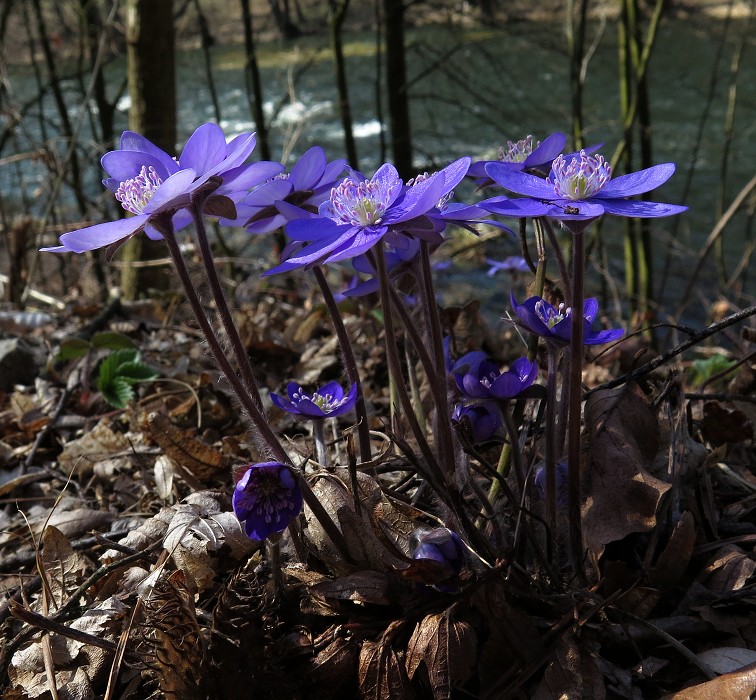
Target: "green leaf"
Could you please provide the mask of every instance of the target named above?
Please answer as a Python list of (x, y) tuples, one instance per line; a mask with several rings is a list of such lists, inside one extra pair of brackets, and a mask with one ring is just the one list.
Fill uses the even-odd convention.
[(131, 384), (119, 378), (115, 378), (115, 380), (111, 382), (107, 386), (100, 388), (103, 398), (110, 404), (116, 408), (122, 409), (126, 407), (127, 403), (134, 398), (134, 392)]
[(136, 345), (129, 337), (121, 333), (109, 331), (103, 331), (94, 334), (92, 338), (92, 344), (95, 348), (102, 349), (118, 350), (125, 349), (132, 349), (136, 350)]
[(63, 361), (70, 360), (85, 356), (91, 349), (90, 343), (80, 338), (69, 338), (62, 342), (58, 352), (55, 356), (55, 361)]
[(160, 375), (150, 367), (138, 361), (122, 363), (118, 368), (117, 372), (118, 378), (132, 384), (157, 378)]
[(733, 360), (728, 359), (722, 355), (717, 354), (708, 358), (694, 361), (689, 371), (691, 381), (695, 386), (699, 386), (715, 375), (725, 371), (738, 363)]

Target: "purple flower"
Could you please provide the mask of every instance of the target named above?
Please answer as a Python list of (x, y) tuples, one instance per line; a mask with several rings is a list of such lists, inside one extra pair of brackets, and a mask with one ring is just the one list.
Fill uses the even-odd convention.
[[(511, 302), (520, 324), (528, 330), (558, 345), (565, 346), (569, 344), (572, 331), (572, 308), (566, 307), (563, 303), (557, 308), (538, 296), (532, 296), (519, 305), (512, 291), (511, 296)], [(612, 329), (597, 331), (592, 329), (592, 324), (598, 313), (598, 301), (594, 298), (588, 298), (584, 300), (583, 318), (584, 316), (583, 337), (584, 344), (592, 345), (608, 343), (618, 339), (624, 335), (624, 329)]]
[(303, 497), (295, 475), (288, 465), (277, 462), (251, 464), (241, 479), (236, 485), (232, 498), (233, 509), (239, 520), (244, 522), (245, 532), (251, 539), (262, 541), (272, 534), (283, 531), (302, 509)]
[(60, 237), (60, 246), (41, 249), (52, 252), (82, 252), (121, 243), (142, 230), (152, 239), (161, 239), (162, 235), (150, 224), (156, 216), (171, 215), (175, 231), (190, 223), (191, 216), (185, 209), (189, 205), (191, 196), (211, 178), (219, 178), (221, 182), (212, 194), (225, 196), (234, 201), (240, 199), (246, 190), (275, 175), (281, 168), (280, 164), (265, 162), (243, 165), (255, 146), (255, 134), (243, 133), (227, 143), (221, 129), (216, 124), (208, 123), (199, 127), (188, 140), (180, 157), (175, 160), (143, 136), (129, 131), (122, 133), (120, 149), (105, 154), (100, 162), (109, 176), (102, 182), (132, 216), (66, 233)]
[(465, 548), (461, 539), (455, 532), (444, 527), (438, 527), (420, 533), (416, 531), (412, 533), (411, 540), (412, 559), (417, 560), (429, 560), (437, 564), (440, 581), (433, 586), (438, 590), (444, 592), (454, 592), (459, 587), (451, 580), (456, 578), (461, 571), (465, 560)]
[[(564, 509), (568, 504), (568, 465), (564, 462), (558, 462), (556, 465), (556, 486), (557, 504)], [(546, 497), (546, 469), (544, 464), (536, 469), (534, 477), (534, 483), (541, 499), (545, 501)]]
[(487, 276), (492, 277), (499, 271), (506, 271), (529, 272), (530, 268), (524, 258), (520, 256), (510, 256), (502, 261), (496, 261), (485, 257), (485, 261), (491, 266), (487, 272)]
[(341, 415), (352, 409), (356, 401), (357, 391), (357, 385), (352, 385), (346, 395), (339, 382), (331, 381), (311, 394), (306, 393), (300, 385), (292, 382), (287, 385), (288, 400), (277, 394), (271, 392), (270, 397), (273, 403), (284, 411), (314, 419), (328, 418)]
[(473, 163), (466, 175), (477, 179), (478, 186), (485, 187), (495, 182), (487, 172), (488, 164), (500, 164), (504, 167), (517, 171), (539, 170), (543, 168), (549, 169), (553, 161), (562, 151), (566, 144), (566, 137), (563, 133), (557, 132), (550, 135), (542, 142), (535, 143), (531, 135), (517, 142), (508, 141), (506, 148), (500, 147), (497, 160), (483, 160)]
[(491, 401), (481, 401), (469, 405), (459, 404), (455, 407), (451, 420), (460, 427), (465, 429), (470, 436), (473, 443), (477, 444), (485, 442), (491, 439), (502, 425), (501, 413), (497, 405)]
[(398, 237), (409, 235), (433, 242), (440, 242), (444, 222), (429, 216), (453, 189), (463, 177), (469, 165), (469, 158), (462, 158), (423, 180), (409, 186), (404, 185), (395, 167), (385, 163), (369, 181), (358, 174), (346, 178), (336, 187), (332, 189), (329, 200), (320, 204), (318, 217), (310, 215), (290, 221), (285, 231), (296, 247), (288, 246), (288, 260), (264, 274), (270, 275), (316, 264), (344, 260), (365, 253), (386, 236), (389, 243), (395, 243)]
[(289, 219), (302, 217), (302, 209), (306, 212), (316, 212), (318, 207), (327, 197), (336, 180), (343, 172), (347, 166), (346, 159), (338, 159), (328, 163), (323, 148), (314, 146), (304, 153), (288, 174), (283, 173), (257, 187), (248, 194), (237, 207), (237, 219), (233, 222), (221, 222), (231, 225), (244, 225), (248, 232), (255, 234), (267, 233), (282, 227)]
[(472, 351), (459, 358), (452, 367), (451, 371), (459, 389), (466, 397), (474, 399), (492, 399), (505, 400), (513, 398), (520, 394), (533, 384), (538, 375), (538, 366), (536, 362), (532, 362), (525, 357), (518, 358), (507, 371), (502, 372), (497, 363), (493, 362), (483, 351)]
[(588, 221), (604, 214), (643, 218), (662, 217), (682, 213), (687, 207), (662, 203), (634, 200), (629, 197), (650, 191), (667, 181), (675, 171), (675, 163), (666, 163), (612, 179), (610, 166), (601, 155), (592, 156), (582, 149), (578, 154), (557, 156), (546, 180), (508, 167), (500, 163), (492, 163), (486, 166), (486, 171), (498, 184), (511, 191), (527, 197), (515, 200), (498, 198), (481, 202), (480, 206), (494, 213), (515, 217), (530, 217), (547, 216), (564, 221)]

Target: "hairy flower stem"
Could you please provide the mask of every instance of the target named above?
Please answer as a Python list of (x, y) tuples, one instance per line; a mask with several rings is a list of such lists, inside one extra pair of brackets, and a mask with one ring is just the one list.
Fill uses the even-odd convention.
[(231, 386), (234, 392), (251, 419), (255, 433), (254, 438), (261, 453), (269, 452), (273, 458), (285, 464), (290, 464), (289, 458), (267, 422), (261, 410), (231, 365), (223, 350), (216, 334), (204, 311), (193, 284), (173, 231), (169, 216), (162, 219), (156, 219), (153, 224), (163, 236), (193, 312), (210, 348), (212, 355)]
[(390, 375), (394, 378), (395, 386), (402, 409), (425, 460), (428, 471), (429, 482), (438, 493), (442, 493), (445, 479), (414, 413), (412, 403), (401, 369), (401, 363), (398, 352), (392, 314), (391, 301), (389, 290), (390, 286), (386, 268), (383, 244), (379, 243), (373, 257), (373, 264), (378, 273), (381, 303), (383, 308), (383, 313), (387, 359)]
[(447, 470), (453, 470), (455, 465), (454, 448), (448, 403), (446, 362), (444, 352), (441, 325), (436, 302), (430, 258), (429, 244), (425, 241), (421, 241), (420, 248), (421, 286), (423, 292), (424, 308), (430, 333), (430, 342), (436, 371), (427, 375), (429, 383), (436, 384), (436, 390), (432, 393), (436, 399), (436, 415), (434, 420), (440, 443), (439, 452), (443, 464)]
[(357, 427), (360, 447), (360, 458), (363, 463), (369, 462), (372, 458), (370, 442), (369, 426), (366, 407), (361, 381), (351, 342), (332, 292), (321, 267), (316, 265), (312, 268), (323, 298), (330, 315), (337, 338), (340, 346), (345, 369), (349, 382), (357, 387), (357, 394), (355, 409), (358, 421)]
[(324, 419), (316, 419), (312, 421), (312, 430), (316, 451), (316, 457), (317, 461), (321, 466), (325, 467), (329, 466), (329, 461), (325, 443), (324, 426)]
[[(542, 219), (538, 218), (534, 220), (537, 260), (536, 274), (533, 289), (534, 294), (542, 297), (545, 283), (546, 261), (546, 252), (543, 231)], [(538, 335), (532, 334), (528, 343), (528, 359), (534, 361), (537, 355), (539, 340)]]
[(514, 468), (514, 472), (521, 495), (525, 491), (526, 472), (523, 461), (522, 453), (519, 442), (520, 438), (517, 427), (513, 418), (513, 412), (510, 406), (511, 401), (503, 401), (501, 411), (510, 441), (511, 448), (512, 462)]
[(202, 212), (203, 206), (210, 192), (200, 191), (199, 196), (192, 197), (190, 209), (194, 220), (199, 248), (205, 271), (205, 275), (219, 315), (234, 356), (243, 383), (245, 388), (258, 408), (262, 410), (262, 402), (259, 391), (247, 353), (231, 314), (216, 268), (209, 242)]
[(545, 436), (546, 502), (546, 521), (552, 538), (556, 537), (557, 508), (556, 477), (556, 456), (558, 433), (558, 428), (556, 424), (558, 379), (557, 370), (559, 349), (552, 343), (548, 343), (547, 352), (547, 392)]
[[(570, 278), (566, 262), (560, 245), (553, 227), (548, 219), (544, 217), (541, 220), (545, 229), (556, 259), (561, 279), (566, 306), (571, 306), (571, 285)], [(535, 292), (542, 296), (542, 292)]]
[(584, 245), (583, 222), (576, 222), (573, 232), (572, 297), (572, 321), (571, 332), (568, 395), (569, 406), (568, 421), (568, 518), (570, 530), (570, 551), (573, 569), (580, 576), (580, 566), (583, 556), (582, 530), (580, 500), (580, 456), (582, 384), (583, 346), (584, 266)]

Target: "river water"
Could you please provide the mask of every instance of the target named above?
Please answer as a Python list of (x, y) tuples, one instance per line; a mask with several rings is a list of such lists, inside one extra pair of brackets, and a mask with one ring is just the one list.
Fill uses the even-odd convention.
[[(666, 273), (664, 298), (657, 301), (674, 309), (702, 244), (715, 224), (722, 197), (726, 207), (754, 173), (756, 158), (756, 65), (753, 36), (748, 40), (739, 69), (732, 139), (726, 152), (725, 128), (731, 83), (730, 64), (744, 31), (743, 23), (709, 23), (706, 27), (672, 19), (663, 25), (652, 59), (649, 81), (655, 162), (675, 161), (679, 169), (673, 179), (653, 195), (661, 201), (684, 202), (692, 208), (684, 217), (653, 221), (655, 279), (659, 288)], [(561, 27), (523, 22), (495, 29), (425, 28), (410, 31), (407, 37), (415, 162), (419, 171), (433, 169), (459, 156), (494, 157), (499, 145), (532, 133), (538, 139), (555, 130), (569, 131), (569, 83), (564, 36)], [(324, 37), (260, 45), (259, 54), (274, 157), (292, 160), (313, 144), (321, 144), (332, 158), (343, 156), (343, 142), (330, 54)], [(587, 143), (605, 143), (602, 153), (610, 157), (620, 136), (615, 25), (592, 24), (587, 42), (595, 44), (586, 74), (584, 117)], [(360, 168), (368, 175), (381, 163), (381, 123), (376, 100), (376, 60), (374, 35), (346, 36), (347, 68)], [(217, 47), (212, 51), (212, 73), (219, 99), (221, 125), (228, 136), (256, 128), (249, 114), (243, 75), (244, 53), (240, 47)], [(199, 123), (215, 119), (201, 51), (181, 54), (178, 81), (179, 134), (183, 141)], [(448, 299), (458, 300), (483, 294), (490, 298), (503, 281), (480, 274), (482, 256), (501, 257), (517, 252), (515, 244), (502, 239), (485, 245), (441, 275)], [(622, 302), (622, 228), (616, 221), (604, 226), (605, 255), (596, 262), (607, 265), (616, 302)], [(725, 268), (730, 275), (741, 261), (749, 236), (745, 213), (735, 217), (725, 233)], [(703, 304), (717, 297), (712, 256), (698, 289)], [(123, 62), (109, 65), (110, 84), (116, 86), (124, 76)], [(127, 126), (128, 95), (119, 102), (118, 130)], [(31, 169), (24, 175), (26, 187), (42, 180), (42, 169)], [(0, 181), (13, 200), (8, 169)], [(752, 293), (754, 281), (748, 279), (744, 293)], [(92, 181), (96, 187), (97, 166), (91, 165)], [(38, 129), (30, 121), (29, 136), (33, 139)], [(26, 90), (22, 85), (15, 92), (20, 99)]]

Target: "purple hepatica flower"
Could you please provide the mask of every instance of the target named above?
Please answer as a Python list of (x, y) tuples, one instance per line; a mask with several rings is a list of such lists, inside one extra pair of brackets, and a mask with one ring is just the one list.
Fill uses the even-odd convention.
[(312, 419), (319, 419), (339, 416), (351, 410), (356, 402), (357, 388), (356, 384), (351, 386), (347, 395), (338, 382), (333, 381), (328, 383), (311, 394), (307, 394), (300, 385), (292, 382), (287, 385), (288, 400), (274, 393), (270, 393), (270, 398), (275, 405), (285, 411)]
[(467, 397), (473, 399), (491, 399), (506, 400), (514, 398), (533, 385), (538, 375), (538, 366), (536, 362), (532, 362), (525, 357), (518, 358), (507, 371), (502, 372), (497, 364), (488, 358), (483, 351), (473, 351), (464, 355), (455, 362), (451, 370), (459, 390)]
[(51, 252), (82, 252), (121, 243), (142, 230), (152, 239), (157, 240), (163, 237), (151, 224), (157, 216), (171, 215), (175, 231), (190, 223), (191, 215), (185, 210), (190, 203), (191, 196), (212, 178), (218, 178), (221, 182), (212, 194), (226, 196), (233, 201), (240, 199), (246, 190), (275, 175), (282, 166), (267, 162), (243, 165), (255, 146), (255, 134), (243, 133), (227, 143), (220, 127), (215, 124), (207, 123), (199, 127), (188, 140), (180, 157), (174, 159), (143, 136), (126, 130), (121, 137), (120, 149), (105, 154), (101, 162), (109, 177), (102, 182), (133, 216), (66, 233), (60, 237), (60, 246), (42, 249)]
[(491, 401), (482, 401), (467, 405), (458, 404), (452, 415), (452, 421), (460, 427), (464, 427), (468, 432), (474, 444), (486, 442), (492, 438), (502, 425), (501, 413), (497, 405)]
[[(557, 504), (564, 509), (568, 504), (568, 465), (564, 462), (558, 462), (556, 465), (556, 482)], [(534, 483), (541, 499), (545, 501), (546, 497), (546, 470), (545, 466), (541, 466), (536, 469), (534, 477)]]
[(461, 571), (465, 560), (465, 548), (461, 539), (455, 532), (444, 527), (440, 527), (420, 533), (414, 531), (411, 536), (412, 559), (417, 560), (429, 560), (437, 564), (440, 581), (433, 586), (438, 590), (447, 593), (456, 591), (458, 587), (454, 581)]
[(606, 213), (619, 216), (648, 218), (669, 216), (683, 212), (687, 207), (662, 203), (634, 200), (628, 198), (647, 192), (666, 182), (675, 171), (674, 163), (666, 163), (612, 179), (610, 166), (601, 155), (592, 156), (582, 149), (578, 154), (560, 155), (554, 161), (546, 180), (527, 173), (511, 169), (500, 163), (492, 163), (486, 166), (486, 171), (501, 187), (526, 197), (516, 200), (496, 198), (479, 203), (481, 207), (502, 216), (523, 217), (547, 216), (563, 221), (588, 222)]
[(482, 188), (494, 184), (494, 180), (487, 172), (486, 166), (492, 163), (499, 164), (506, 168), (516, 171), (533, 171), (548, 170), (554, 160), (563, 150), (566, 144), (566, 137), (563, 133), (557, 132), (547, 137), (543, 142), (534, 143), (533, 137), (529, 135), (524, 139), (516, 142), (508, 141), (506, 149), (503, 147), (499, 148), (498, 160), (483, 160), (475, 162), (468, 171), (467, 175), (476, 179), (477, 184)]
[(233, 509), (239, 520), (244, 522), (245, 532), (251, 539), (262, 541), (272, 534), (283, 531), (302, 509), (303, 497), (295, 475), (288, 465), (277, 462), (251, 464), (236, 486), (232, 498)]
[(268, 233), (284, 226), (290, 218), (299, 218), (303, 213), (296, 214), (297, 209), (314, 213), (322, 202), (326, 199), (336, 180), (347, 167), (347, 161), (343, 158), (328, 162), (324, 151), (320, 146), (314, 146), (304, 153), (288, 174), (281, 174), (256, 188), (245, 197), (237, 207), (237, 219), (229, 224), (245, 226), (247, 231), (254, 234)]
[[(534, 296), (519, 304), (511, 292), (511, 302), (520, 324), (528, 330), (560, 346), (565, 346), (569, 344), (572, 331), (572, 309), (562, 304), (557, 308), (538, 296)], [(624, 329), (611, 329), (599, 331), (592, 330), (592, 324), (598, 313), (598, 301), (594, 298), (587, 298), (584, 302), (583, 318), (584, 316), (583, 339), (584, 344), (593, 345), (608, 343), (618, 339), (624, 335)]]
[(485, 261), (491, 266), (487, 272), (487, 276), (492, 277), (499, 271), (506, 271), (529, 272), (530, 268), (524, 258), (520, 256), (510, 256), (502, 261), (496, 261), (485, 257)]
[(282, 264), (264, 274), (270, 275), (316, 264), (344, 260), (365, 253), (386, 236), (388, 243), (395, 243), (399, 238), (408, 235), (439, 243), (443, 228), (438, 221), (428, 216), (462, 179), (469, 165), (469, 158), (461, 158), (442, 170), (411, 186), (404, 186), (394, 165), (384, 164), (369, 181), (355, 172), (355, 178), (349, 177), (332, 189), (329, 200), (320, 204), (318, 216), (309, 215), (290, 221), (285, 231), (298, 248)]

